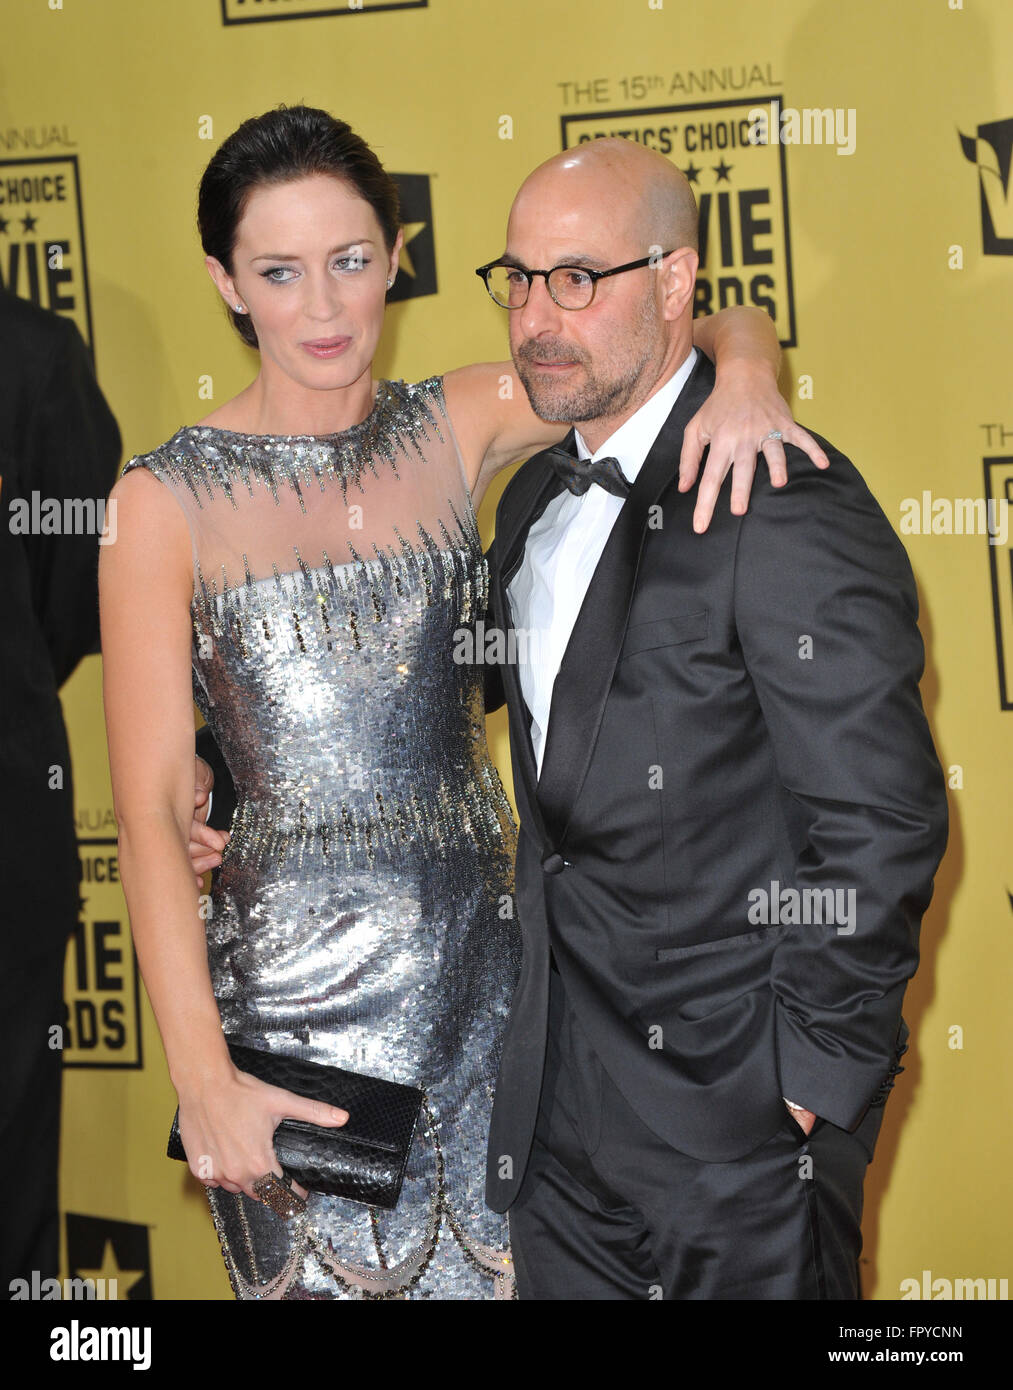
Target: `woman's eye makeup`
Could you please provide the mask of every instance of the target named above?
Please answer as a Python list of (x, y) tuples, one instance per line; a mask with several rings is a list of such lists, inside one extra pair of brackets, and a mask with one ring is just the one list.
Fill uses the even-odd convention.
[[(335, 258), (331, 264), (343, 272), (355, 272), (363, 269), (371, 263), (371, 258), (350, 253)], [(261, 277), (267, 280), (271, 283), (282, 284), (290, 282), (286, 273), (292, 271), (292, 267), (286, 266), (275, 266), (260, 272)]]

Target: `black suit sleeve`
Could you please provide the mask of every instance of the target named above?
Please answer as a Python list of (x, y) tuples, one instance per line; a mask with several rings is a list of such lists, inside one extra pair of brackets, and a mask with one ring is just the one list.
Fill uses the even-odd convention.
[(204, 760), (211, 768), (214, 779), (212, 793), (211, 813), (208, 818), (208, 823), (213, 829), (230, 830), (236, 805), (236, 793), (233, 781), (227, 765), (209, 727), (205, 725), (196, 733), (196, 755)]
[[(38, 490), (42, 497), (88, 499), (96, 508), (96, 527), (100, 529), (98, 506), (116, 481), (121, 445), (120, 431), (97, 383), (85, 345), (74, 322), (62, 318), (52, 325), (52, 350), (23, 445), (23, 484), (25, 491)], [(84, 534), (30, 535), (24, 538), (31, 579), (34, 608), (50, 654), (57, 686), (62, 685), (82, 657), (96, 648), (99, 631), (97, 573), (99, 548), (95, 531)]]
[(924, 665), (915, 583), (904, 548), (850, 461), (823, 442), (832, 461), (829, 471), (819, 474), (794, 450), (789, 450), (789, 484), (777, 491), (760, 478), (740, 532), (735, 575), (735, 618), (738, 636), (774, 747), (779, 777), (791, 799), (798, 852), (793, 881), (797, 889), (841, 889), (845, 913), (853, 890), (854, 917), (830, 925), (793, 926), (779, 943), (772, 963), (772, 986), (778, 996), (777, 1049), (783, 1095), (846, 1129), (855, 1125), (892, 1066), (905, 984), (917, 966), (919, 928), (947, 837), (945, 784), (917, 689)]

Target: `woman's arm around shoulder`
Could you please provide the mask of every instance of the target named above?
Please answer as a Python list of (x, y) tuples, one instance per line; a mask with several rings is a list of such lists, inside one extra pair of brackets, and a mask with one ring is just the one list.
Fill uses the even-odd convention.
[[(745, 512), (759, 455), (765, 457), (773, 486), (782, 486), (787, 477), (783, 442), (794, 444), (808, 454), (817, 467), (827, 467), (828, 459), (813, 437), (795, 423), (777, 387), (780, 348), (773, 322), (763, 310), (734, 306), (693, 322), (693, 344), (716, 363), (715, 389), (687, 426), (679, 466), (680, 490), (688, 490), (696, 481), (705, 449), (709, 453), (699, 485), (693, 525), (698, 532), (707, 529), (722, 484), (729, 470), (733, 470), (730, 504), (733, 514)], [(476, 510), (490, 480), (500, 469), (563, 439), (570, 428), (566, 423), (544, 421), (534, 413), (512, 362), (474, 364), (445, 374), (444, 394)]]

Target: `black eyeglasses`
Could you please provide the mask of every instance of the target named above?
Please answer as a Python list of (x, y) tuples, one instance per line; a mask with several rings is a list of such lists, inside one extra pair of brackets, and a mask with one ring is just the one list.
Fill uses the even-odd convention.
[(562, 265), (548, 270), (528, 269), (495, 261), (477, 269), (475, 273), (482, 279), (491, 298), (502, 307), (512, 310), (526, 305), (533, 277), (543, 276), (550, 295), (559, 307), (568, 310), (584, 309), (592, 302), (598, 281), (631, 270), (657, 264), (672, 252), (661, 252), (606, 270), (594, 270), (583, 267)]

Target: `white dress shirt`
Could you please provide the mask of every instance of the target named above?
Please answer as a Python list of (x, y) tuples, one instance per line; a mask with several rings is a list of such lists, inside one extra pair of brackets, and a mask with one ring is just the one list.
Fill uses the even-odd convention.
[[(550, 503), (528, 532), (523, 559), (507, 590), (515, 627), (529, 634), (523, 644), (518, 643), (520, 687), (531, 717), (531, 737), (540, 776), (555, 678), (596, 566), (625, 500), (594, 483), (580, 497), (566, 489)], [(676, 373), (592, 454), (579, 432), (575, 432), (579, 458), (594, 460), (614, 456), (632, 485), (696, 362), (696, 349), (692, 349)]]

